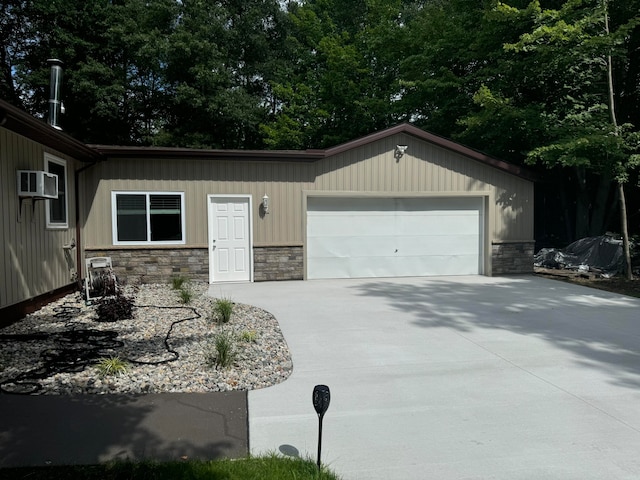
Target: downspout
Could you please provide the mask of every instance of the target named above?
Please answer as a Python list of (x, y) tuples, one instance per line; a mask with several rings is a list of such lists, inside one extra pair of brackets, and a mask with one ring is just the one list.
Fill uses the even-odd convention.
[(95, 161), (87, 165), (86, 165), (74, 172), (74, 182), (75, 204), (75, 214), (76, 236), (76, 259), (77, 285), (79, 290), (82, 291), (82, 283), (83, 273), (82, 256), (83, 250), (81, 240), (81, 231), (83, 227), (80, 224), (80, 208), (79, 185), (80, 173), (96, 165), (100, 161)]

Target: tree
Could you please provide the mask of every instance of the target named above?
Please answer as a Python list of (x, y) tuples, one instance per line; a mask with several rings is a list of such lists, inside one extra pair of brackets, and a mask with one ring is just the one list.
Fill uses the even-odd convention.
[[(586, 196), (588, 173), (594, 173), (601, 180), (596, 198), (601, 198), (601, 204), (593, 213), (605, 212), (604, 204), (612, 185), (617, 185), (617, 192), (623, 214), (625, 210), (623, 185), (627, 182), (630, 172), (640, 164), (638, 131), (630, 124), (618, 126), (615, 111), (619, 93), (614, 90), (613, 58), (626, 59), (630, 34), (638, 25), (640, 17), (621, 18), (613, 30), (608, 27), (608, 0), (568, 0), (561, 3), (558, 8), (543, 8), (538, 0), (534, 0), (523, 10), (503, 4), (496, 5), (496, 11), (507, 17), (529, 16), (534, 19), (532, 31), (522, 34), (517, 42), (505, 44), (505, 50), (523, 55), (529, 65), (536, 66), (533, 77), (548, 90), (546, 97), (533, 96), (525, 104), (525, 109), (539, 108), (544, 127), (538, 146), (528, 151), (527, 160), (531, 163), (540, 163), (550, 167), (570, 167), (576, 171), (582, 193)], [(478, 92), (477, 101), (491, 104), (494, 98), (501, 109), (516, 108), (517, 102), (511, 98), (493, 92), (485, 87)], [(628, 253), (626, 214), (622, 220), (625, 248)], [(629, 264), (626, 271), (631, 274)]]
[(179, 145), (183, 146), (233, 148), (258, 148), (263, 146), (259, 125), (269, 113), (270, 83), (282, 64), (283, 23), (284, 15), (277, 0), (252, 0), (216, 2), (163, 0), (7, 0), (0, 5), (5, 16), (0, 21), (0, 28), (6, 35), (0, 57), (0, 87), (3, 97), (41, 117), (47, 109), (49, 75), (46, 59), (54, 57), (64, 61), (63, 99), (67, 110), (62, 120), (62, 128), (79, 139), (89, 143)]
[(400, 91), (398, 73), (403, 50), (402, 45), (405, 32), (402, 17), (406, 2), (398, 0), (361, 0), (354, 2), (343, 2), (335, 0), (309, 0), (305, 2), (290, 2), (288, 6), (289, 22), (288, 48), (289, 66), (273, 84), (274, 100), (272, 117), (261, 126), (268, 145), (273, 148), (318, 148), (336, 144), (387, 126), (398, 121), (400, 117), (394, 113), (393, 104)]
[(171, 91), (171, 107), (167, 124), (156, 140), (156, 144), (227, 148), (262, 148), (262, 138), (258, 126), (268, 114), (269, 82), (283, 60), (279, 51), (283, 41), (282, 23), (284, 14), (275, 0), (267, 1), (246, 0), (242, 1), (206, 2), (193, 0), (181, 2), (182, 8), (175, 31), (172, 35), (167, 63), (167, 76)]
[(14, 80), (14, 71), (26, 49), (26, 44), (28, 36), (25, 32), (26, 26), (23, 20), (23, 13), (26, 7), (26, 2), (22, 0), (2, 0), (0, 3), (0, 36), (3, 40), (2, 48), (0, 50), (0, 97), (9, 101), (17, 106), (23, 106), (20, 99), (21, 93), (19, 88)]

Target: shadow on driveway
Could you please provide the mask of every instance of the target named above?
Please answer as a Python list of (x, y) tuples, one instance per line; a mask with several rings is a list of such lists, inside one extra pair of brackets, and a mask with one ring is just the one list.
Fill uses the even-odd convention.
[(453, 329), (463, 334), (470, 334), (478, 329), (505, 330), (518, 335), (533, 336), (575, 354), (577, 363), (585, 367), (600, 370), (609, 376), (613, 384), (633, 388), (640, 388), (640, 315), (640, 300), (633, 298), (547, 279), (524, 277), (517, 277), (503, 283), (463, 283), (458, 280), (419, 281), (414, 284), (373, 281), (350, 287), (357, 291), (358, 295), (384, 298), (392, 308), (411, 314), (414, 325), (428, 329), (444, 328)]

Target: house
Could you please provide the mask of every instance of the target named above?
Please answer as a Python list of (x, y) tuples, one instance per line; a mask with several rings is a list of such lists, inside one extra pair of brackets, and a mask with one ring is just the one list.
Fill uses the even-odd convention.
[[(2, 265), (6, 281), (0, 309), (61, 287), (71, 280), (64, 261), (64, 248), (75, 237), (80, 277), (84, 258), (111, 256), (117, 276), (130, 282), (164, 282), (176, 275), (213, 282), (281, 280), (333, 278), (525, 273), (532, 271), (533, 246), (533, 176), (524, 170), (405, 123), (325, 150), (284, 151), (206, 150), (171, 148), (83, 145), (63, 134), (0, 103), (8, 121), (1, 128), (0, 159), (3, 171), (3, 205), (5, 242), (11, 250), (19, 244), (24, 257), (15, 258), (5, 251)], [(53, 202), (45, 200), (19, 222), (11, 211), (19, 209), (14, 175), (17, 169), (45, 169), (50, 161), (66, 166), (69, 217), (66, 226), (54, 230), (45, 217)], [(41, 276), (46, 269), (56, 281), (44, 282)]]
[[(0, 253), (0, 322), (9, 322), (22, 316), (53, 297), (63, 295), (73, 290), (76, 285), (78, 259), (81, 252), (75, 245), (80, 244), (81, 222), (78, 216), (77, 176), (81, 170), (102, 158), (99, 153), (71, 137), (5, 102), (0, 99), (0, 201), (2, 212), (0, 223), (2, 246)], [(57, 199), (51, 199), (35, 196), (19, 196), (17, 174), (19, 170), (47, 172), (57, 175)]]

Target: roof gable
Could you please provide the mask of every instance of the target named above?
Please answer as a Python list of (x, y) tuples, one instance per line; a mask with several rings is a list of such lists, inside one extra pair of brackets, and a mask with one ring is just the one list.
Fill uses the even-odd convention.
[(339, 154), (352, 149), (367, 145), (397, 134), (404, 133), (440, 147), (454, 152), (493, 167), (532, 181), (536, 180), (536, 174), (525, 168), (499, 160), (448, 139), (426, 131), (407, 123), (403, 123), (324, 150), (325, 156), (330, 156)]

